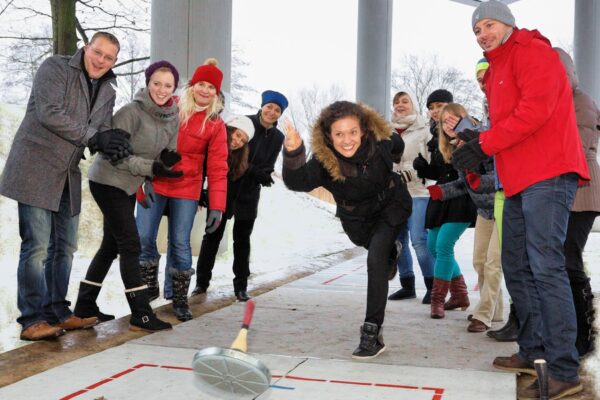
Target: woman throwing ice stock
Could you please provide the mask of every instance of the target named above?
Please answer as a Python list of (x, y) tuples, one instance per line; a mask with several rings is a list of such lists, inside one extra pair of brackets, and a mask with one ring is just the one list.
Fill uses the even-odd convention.
[(344, 230), (352, 242), (368, 249), (367, 261), (368, 281), (366, 315), (361, 330), (360, 344), (352, 354), (353, 358), (362, 360), (376, 357), (386, 349), (381, 335), (387, 299), (389, 271), (396, 270), (397, 249), (394, 241), (411, 213), (412, 203), (406, 187), (399, 175), (392, 171), (394, 161), (399, 161), (404, 148), (404, 143), (382, 116), (368, 106), (340, 100), (323, 109), (312, 130), (312, 156), (307, 162), (305, 148), (299, 133), (290, 122), (286, 120), (286, 137), (284, 142), (282, 175), (285, 184), (290, 190), (306, 192), (322, 186), (331, 192), (337, 205), (336, 215), (340, 218)]

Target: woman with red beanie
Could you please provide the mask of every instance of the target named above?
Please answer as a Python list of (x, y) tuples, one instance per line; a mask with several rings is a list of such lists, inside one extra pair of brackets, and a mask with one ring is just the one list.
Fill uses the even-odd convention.
[(210, 206), (206, 223), (206, 232), (211, 233), (219, 227), (226, 204), (227, 182), (227, 159), (228, 153), (226, 132), (224, 122), (219, 116), (222, 105), (218, 98), (224, 73), (219, 70), (215, 59), (208, 59), (205, 63), (197, 68), (188, 84), (184, 89), (178, 104), (180, 121), (177, 144), (177, 150), (181, 155), (181, 161), (174, 166), (172, 170), (184, 172), (182, 176), (174, 179), (154, 178), (152, 182), (154, 193), (154, 203), (148, 209), (139, 204), (137, 210), (137, 225), (140, 236), (142, 248), (140, 259), (140, 266), (153, 300), (158, 297), (158, 268), (160, 256), (156, 246), (156, 239), (161, 218), (164, 210), (168, 205), (168, 246), (165, 279), (164, 296), (168, 299), (172, 298), (175, 315), (181, 322), (192, 319), (187, 299), (187, 294), (193, 270), (190, 237), (202, 184), (204, 159), (208, 159), (206, 165)]

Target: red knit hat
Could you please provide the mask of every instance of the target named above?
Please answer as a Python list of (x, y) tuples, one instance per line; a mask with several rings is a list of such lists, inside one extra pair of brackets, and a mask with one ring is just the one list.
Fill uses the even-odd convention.
[(192, 86), (201, 81), (204, 81), (212, 84), (216, 88), (217, 92), (220, 92), (221, 85), (223, 78), (223, 72), (216, 66), (217, 62), (215, 59), (210, 59), (205, 62), (205, 64), (198, 67), (195, 71), (190, 81), (189, 80), (189, 85)]

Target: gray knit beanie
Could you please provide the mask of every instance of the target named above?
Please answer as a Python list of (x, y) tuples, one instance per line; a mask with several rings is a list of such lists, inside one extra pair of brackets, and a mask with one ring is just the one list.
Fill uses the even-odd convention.
[(483, 19), (491, 19), (499, 21), (511, 27), (515, 27), (515, 18), (507, 5), (497, 0), (491, 0), (482, 3), (474, 10), (472, 17), (472, 28), (474, 29), (476, 24)]

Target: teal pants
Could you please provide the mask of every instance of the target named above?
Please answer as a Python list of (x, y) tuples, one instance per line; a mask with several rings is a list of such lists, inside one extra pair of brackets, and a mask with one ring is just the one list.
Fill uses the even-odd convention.
[(446, 223), (437, 228), (429, 229), (427, 242), (429, 250), (435, 259), (434, 270), (434, 277), (448, 281), (455, 277), (461, 275), (460, 267), (456, 261), (454, 251), (454, 246), (460, 237), (470, 225), (468, 222), (453, 222), (451, 223)]

